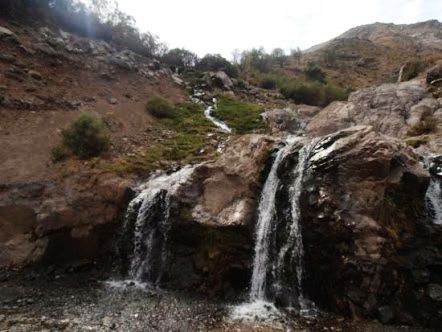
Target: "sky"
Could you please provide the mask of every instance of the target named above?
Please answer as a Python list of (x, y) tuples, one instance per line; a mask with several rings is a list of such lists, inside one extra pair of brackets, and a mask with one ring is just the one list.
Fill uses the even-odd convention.
[(236, 49), (242, 50), (262, 46), (268, 51), (278, 47), (288, 50), (298, 47), (305, 49), (331, 39), (355, 26), (377, 22), (404, 24), (433, 19), (442, 20), (442, 0), (241, 0), (118, 0), (120, 9), (134, 17), (141, 31), (148, 31), (156, 35), (170, 48), (183, 47), (203, 56), (208, 53), (218, 53), (228, 58), (232, 58), (232, 52)]

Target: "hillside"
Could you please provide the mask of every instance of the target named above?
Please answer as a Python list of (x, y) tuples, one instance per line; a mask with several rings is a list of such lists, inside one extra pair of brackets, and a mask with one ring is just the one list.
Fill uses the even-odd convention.
[(54, 176), (58, 167), (51, 162), (51, 149), (61, 141), (60, 132), (83, 112), (92, 111), (99, 115), (110, 127), (112, 144), (108, 158), (115, 158), (129, 154), (138, 147), (151, 145), (165, 137), (158, 122), (144, 110), (148, 98), (155, 95), (161, 95), (176, 103), (187, 101), (186, 93), (172, 79), (172, 72), (152, 59), (146, 58), (127, 50), (117, 48), (105, 42), (75, 36), (40, 24), (25, 26), (10, 22), (0, 21), (0, 25), (11, 30), (15, 35), (8, 36), (0, 30), (0, 87), (1, 91), (0, 104), (0, 138), (2, 142), (0, 149), (1, 171), (3, 181), (39, 180)]
[(303, 62), (313, 61), (321, 65), (327, 73), (331, 80), (342, 86), (355, 89), (388, 82), (396, 82), (401, 68), (404, 64), (409, 79), (423, 72), (438, 60), (442, 58), (442, 23), (434, 20), (408, 25), (400, 25), (377, 23), (356, 27), (325, 43), (313, 47), (305, 51)]

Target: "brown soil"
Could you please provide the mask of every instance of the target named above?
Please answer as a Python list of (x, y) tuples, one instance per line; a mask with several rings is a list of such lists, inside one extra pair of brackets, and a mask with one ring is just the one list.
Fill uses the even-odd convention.
[[(137, 147), (146, 145), (161, 136), (161, 129), (155, 124), (156, 120), (146, 113), (144, 107), (147, 99), (153, 95), (162, 95), (177, 103), (185, 101), (187, 97), (184, 91), (171, 81), (169, 76), (148, 79), (135, 71), (130, 71), (99, 62), (89, 55), (80, 55), (69, 53), (54, 56), (50, 56), (37, 52), (33, 54), (23, 51), (17, 44), (0, 39), (0, 53), (15, 56), (15, 63), (0, 61), (0, 97), (12, 98), (33, 101), (30, 106), (5, 107), (0, 105), (0, 171), (2, 183), (21, 181), (38, 181), (56, 176), (59, 167), (51, 162), (51, 149), (61, 141), (60, 131), (76, 118), (82, 111), (91, 111), (101, 116), (111, 129), (112, 146), (108, 157), (116, 157)], [(30, 51), (39, 38), (38, 26), (25, 27), (0, 20), (0, 25), (14, 31), (22, 44)], [(4, 74), (13, 67), (26, 70), (34, 70), (41, 74), (43, 79), (39, 80), (26, 75), (18, 80)], [(58, 105), (64, 101), (81, 101), (81, 106), (76, 109)], [(111, 104), (109, 98), (116, 98), (117, 104)], [(110, 73), (110, 78), (103, 78), (103, 73)], [(145, 130), (153, 126), (156, 130)]]

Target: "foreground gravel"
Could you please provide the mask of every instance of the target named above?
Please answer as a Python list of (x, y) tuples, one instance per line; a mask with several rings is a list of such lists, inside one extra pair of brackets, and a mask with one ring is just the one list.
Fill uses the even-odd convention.
[(288, 315), (273, 323), (257, 322), (243, 322), (231, 321), (227, 316), (232, 305), (186, 294), (179, 294), (157, 290), (144, 290), (136, 287), (118, 288), (110, 287), (104, 282), (104, 278), (90, 273), (59, 274), (55, 273), (12, 273), (0, 272), (0, 331), (108, 331), (253, 331), (386, 331), (426, 331), (418, 328), (394, 327), (385, 327), (373, 322), (351, 322), (336, 316), (323, 314), (308, 318)]

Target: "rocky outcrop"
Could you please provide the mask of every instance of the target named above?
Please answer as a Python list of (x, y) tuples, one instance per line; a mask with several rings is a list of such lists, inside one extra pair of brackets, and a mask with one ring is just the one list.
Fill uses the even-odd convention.
[(209, 87), (214, 88), (218, 88), (229, 91), (233, 89), (234, 85), (232, 81), (228, 75), (224, 72), (223, 71), (219, 71), (217, 72), (213, 72), (207, 73), (206, 77), (206, 81)]
[(208, 295), (214, 295), (225, 298), (233, 298), (245, 290), (249, 285), (251, 273), (251, 262), (253, 258), (253, 224), (257, 203), (264, 180), (269, 153), (275, 143), (275, 139), (262, 135), (246, 135), (230, 143), (226, 150), (217, 160), (197, 166), (190, 180), (177, 192), (172, 215), (173, 220), (170, 236), (171, 263), (168, 272), (167, 287), (203, 292)]
[(416, 321), (436, 326), (442, 317), (440, 311), (442, 303), (437, 295), (442, 282), (442, 252), (439, 245), (442, 238), (442, 230), (428, 220), (425, 213), (425, 193), (429, 183), (429, 175), (419, 162), (419, 157), (399, 140), (379, 134), (372, 127), (358, 126), (335, 133), (320, 140), (310, 160), (309, 170), (305, 177), (301, 202), (302, 224), (305, 252), (306, 277), (305, 282), (306, 293), (315, 303), (329, 309), (359, 317), (375, 317), (386, 323), (394, 322), (411, 323)]
[(311, 137), (330, 134), (338, 130), (350, 127), (356, 125), (371, 125), (377, 132), (396, 137), (401, 137), (407, 134), (408, 130), (421, 120), (422, 115), (426, 112), (431, 115), (437, 111), (442, 105), (428, 92), (427, 87), (424, 82), (416, 80), (397, 84), (385, 84), (378, 87), (374, 87), (357, 91), (351, 94), (347, 102), (334, 102), (321, 111), (318, 115), (313, 118), (306, 128), (306, 133)]
[(249, 224), (256, 208), (256, 201), (259, 196), (262, 181), (261, 177), (269, 151), (275, 143), (275, 139), (262, 135), (246, 135), (231, 143), (224, 153), (215, 161), (203, 164), (196, 169), (193, 178), (192, 184), (181, 193), (180, 197), (183, 202), (190, 203), (193, 207), (191, 211), (192, 218), (199, 223), (218, 226), (239, 225)]
[(268, 110), (262, 114), (264, 120), (271, 129), (274, 134), (286, 133), (295, 134), (302, 134), (309, 120), (314, 116), (321, 110), (319, 107), (305, 105), (301, 105), (294, 109), (289, 108), (281, 109), (276, 109)]
[(431, 68), (428, 72), (426, 78), (426, 82), (431, 85), (439, 85), (440, 87), (442, 80), (442, 63), (439, 64)]
[(113, 237), (112, 231), (118, 223), (121, 212), (124, 211), (130, 193), (129, 188), (130, 182), (111, 175), (87, 174), (79, 174), (57, 182), (52, 181), (26, 184), (15, 183), (0, 186), (0, 268), (16, 268), (38, 262), (65, 264), (82, 259), (94, 260), (113, 249), (107, 245)]

